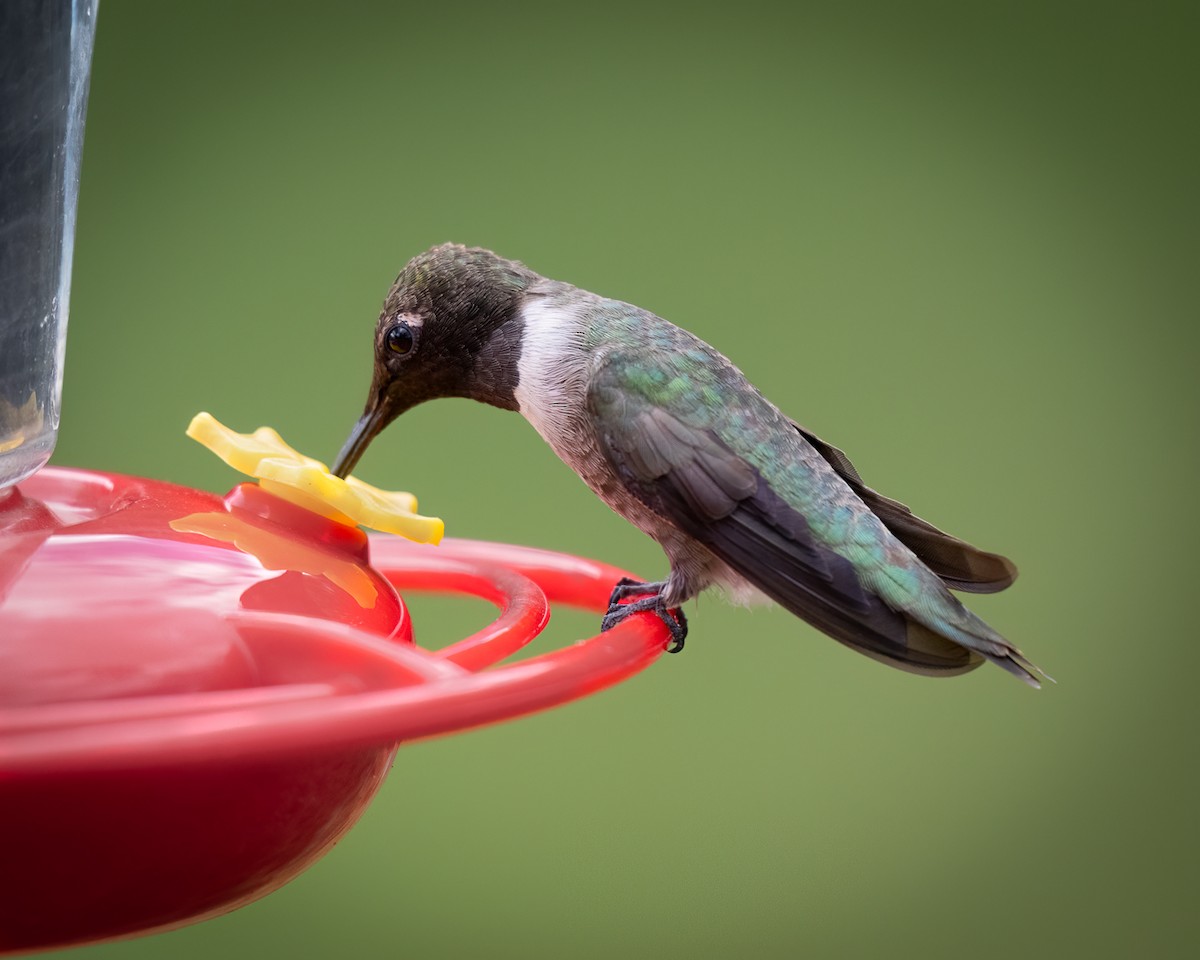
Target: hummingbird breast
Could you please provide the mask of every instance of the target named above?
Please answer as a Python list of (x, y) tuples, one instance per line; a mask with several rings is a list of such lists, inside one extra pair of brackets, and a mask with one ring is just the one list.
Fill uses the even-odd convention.
[(629, 493), (600, 451), (597, 425), (588, 413), (586, 399), (591, 372), (608, 350), (588, 303), (589, 294), (567, 285), (548, 282), (543, 288), (532, 291), (521, 311), (523, 329), (521, 357), (518, 363), (519, 382), (514, 392), (520, 411), (562, 461), (573, 470), (606, 504), (652, 536), (653, 514)]

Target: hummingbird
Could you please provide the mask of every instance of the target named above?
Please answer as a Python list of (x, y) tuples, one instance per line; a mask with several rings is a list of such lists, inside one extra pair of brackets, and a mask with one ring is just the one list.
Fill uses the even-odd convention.
[(404, 411), (431, 399), (460, 396), (521, 413), (556, 453), (609, 507), (659, 543), (669, 561), (669, 576), (658, 582), (623, 580), (614, 586), (602, 631), (642, 611), (657, 615), (670, 630), (669, 651), (681, 650), (689, 627), (680, 605), (713, 586), (735, 602), (774, 601), (829, 636), (877, 661), (917, 674), (951, 677), (990, 661), (1035, 687), (1045, 675), (1000, 634), (961, 604), (951, 590), (984, 593), (1003, 590), (1017, 578), (1016, 566), (1005, 557), (976, 548), (915, 516), (908, 507), (869, 488), (845, 454), (781, 412), (720, 352), (691, 333), (639, 307), (548, 278), (486, 249), (444, 243), (416, 256), (404, 266), (388, 292), (375, 327), (373, 373), (365, 408), (333, 464), (332, 473), (345, 478), (374, 438)]

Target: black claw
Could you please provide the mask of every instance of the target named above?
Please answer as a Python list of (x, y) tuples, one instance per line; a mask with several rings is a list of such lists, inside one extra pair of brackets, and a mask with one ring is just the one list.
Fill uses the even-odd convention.
[(671, 640), (667, 643), (666, 653), (675, 654), (680, 652), (684, 649), (688, 628), (687, 618), (681, 607), (670, 610), (663, 608), (660, 614), (671, 633)]
[(619, 601), (629, 595), (629, 593), (626, 588), (639, 586), (643, 585), (643, 582), (629, 577), (623, 577), (615, 585), (610, 595), (609, 602), (610, 613), (612, 608), (618, 605)]

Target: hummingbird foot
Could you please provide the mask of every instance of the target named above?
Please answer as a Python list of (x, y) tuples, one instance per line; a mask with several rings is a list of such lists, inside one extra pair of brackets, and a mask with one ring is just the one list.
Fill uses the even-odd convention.
[[(662, 620), (672, 636), (666, 648), (668, 653), (678, 653), (683, 649), (688, 629), (686, 616), (680, 608), (667, 608), (662, 596), (667, 582), (644, 583), (624, 577), (613, 589), (608, 610), (602, 621), (601, 632), (611, 629), (635, 613), (652, 612)], [(639, 598), (629, 602), (623, 602), (632, 597)]]

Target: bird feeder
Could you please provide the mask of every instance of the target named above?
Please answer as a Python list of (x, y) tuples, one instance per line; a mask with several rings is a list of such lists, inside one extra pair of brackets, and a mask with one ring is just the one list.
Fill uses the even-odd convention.
[[(669, 635), (656, 617), (638, 616), (605, 633), (530, 659), (503, 664), (544, 628), (553, 602), (602, 612), (621, 571), (599, 562), (523, 547), (449, 540), (436, 547), (359, 531), (245, 482), (223, 497), (154, 480), (47, 467), (3, 494), (0, 503), (0, 796), (3, 800), (5, 869), (0, 907), (0, 954), (170, 929), (229, 911), (277, 889), (319, 858), (353, 825), (379, 788), (400, 744), (521, 716), (598, 691), (644, 668), (661, 654)], [(495, 604), (500, 615), (484, 629), (440, 650), (419, 646), (402, 595), (408, 589), (477, 597)]]

